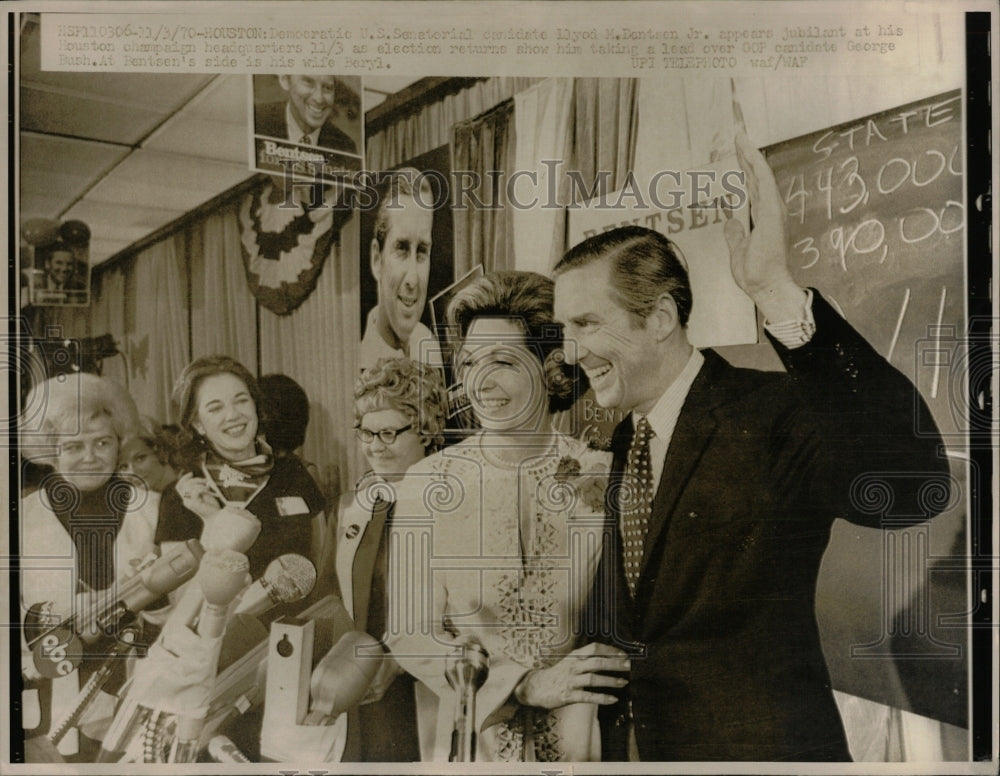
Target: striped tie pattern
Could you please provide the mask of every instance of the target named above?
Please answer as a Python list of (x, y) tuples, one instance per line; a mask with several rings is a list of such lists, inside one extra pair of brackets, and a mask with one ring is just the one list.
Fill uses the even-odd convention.
[(653, 433), (646, 417), (639, 417), (628, 453), (624, 475), (625, 479), (619, 506), (623, 522), (625, 571), (631, 594), (634, 598), (642, 559), (644, 542), (651, 514), (653, 491), (649, 441)]

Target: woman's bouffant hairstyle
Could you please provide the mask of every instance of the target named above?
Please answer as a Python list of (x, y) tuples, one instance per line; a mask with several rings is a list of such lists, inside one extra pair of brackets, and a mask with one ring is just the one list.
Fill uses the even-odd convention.
[(544, 369), (549, 400), (549, 412), (568, 410), (580, 395), (586, 392), (588, 385), (585, 374), (577, 366), (566, 363), (563, 347), (563, 328), (554, 319), (554, 283), (548, 278), (535, 272), (507, 271), (491, 273), (475, 280), (456, 294), (449, 303), (446, 312), (447, 332), (453, 353), (458, 353), (466, 337), (473, 320), (479, 317), (510, 318), (520, 322), (525, 332), (525, 344), (536, 356)]
[(405, 414), (416, 426), (424, 446), (430, 453), (444, 443), (443, 433), (448, 409), (447, 394), (441, 377), (437, 369), (404, 357), (379, 359), (374, 365), (363, 371), (354, 386), (354, 405), (356, 422), (360, 422), (365, 414), (391, 408)]
[[(46, 380), (34, 385), (28, 394), (19, 424), (22, 432), (22, 451), (25, 457), (36, 463), (51, 463), (61, 438), (77, 434), (85, 423), (99, 416), (108, 416), (119, 443), (127, 437), (134, 435), (140, 427), (140, 419), (134, 400), (122, 386), (113, 380), (86, 372), (63, 374)], [(34, 433), (25, 433), (34, 428)]]
[(181, 430), (177, 437), (177, 448), (170, 462), (177, 468), (190, 468), (207, 448), (207, 442), (192, 426), (197, 413), (197, 396), (200, 385), (206, 378), (222, 374), (231, 374), (241, 380), (247, 387), (257, 409), (259, 434), (263, 432), (262, 399), (256, 380), (246, 367), (236, 360), (224, 355), (214, 355), (196, 359), (187, 365), (175, 383), (171, 398), (174, 412)]

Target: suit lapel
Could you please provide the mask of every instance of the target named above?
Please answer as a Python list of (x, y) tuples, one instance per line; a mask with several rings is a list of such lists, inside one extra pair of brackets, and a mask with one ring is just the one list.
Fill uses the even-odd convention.
[(352, 595), (354, 619), (356, 628), (363, 631), (366, 627), (370, 600), (373, 573), (376, 557), (383, 532), (388, 511), (391, 503), (378, 499), (372, 509), (372, 518), (363, 529), (364, 533), (355, 553), (352, 568)]
[(714, 435), (717, 424), (712, 412), (723, 399), (725, 391), (719, 389), (725, 384), (725, 373), (732, 368), (712, 351), (704, 351), (705, 363), (693, 383), (683, 405), (667, 450), (662, 473), (654, 500), (640, 568), (640, 576), (638, 584), (637, 612), (643, 612), (653, 586), (648, 575), (657, 573), (660, 564), (655, 561), (662, 553), (661, 539), (668, 530), (675, 507), (705, 449)]

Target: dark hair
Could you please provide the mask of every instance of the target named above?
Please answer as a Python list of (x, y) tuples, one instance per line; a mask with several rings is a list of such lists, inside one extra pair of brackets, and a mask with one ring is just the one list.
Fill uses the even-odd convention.
[(442, 378), (437, 369), (404, 357), (380, 358), (374, 365), (363, 371), (354, 386), (354, 408), (356, 421), (360, 421), (365, 414), (388, 408), (394, 409), (406, 415), (418, 428), (424, 447), (429, 450), (438, 448), (444, 441), (443, 431), (448, 409), (448, 401)]
[(265, 419), (261, 426), (268, 443), (276, 453), (287, 453), (295, 450), (304, 444), (306, 432), (309, 421), (309, 399), (303, 388), (293, 379), (285, 374), (276, 373), (262, 376), (257, 382), (263, 401), (262, 413)]
[(568, 409), (587, 388), (586, 376), (576, 365), (567, 365), (564, 358), (562, 326), (555, 321), (553, 313), (554, 289), (553, 281), (537, 272), (507, 271), (488, 274), (472, 282), (456, 294), (449, 303), (445, 313), (448, 337), (454, 353), (458, 352), (474, 319), (481, 317), (511, 318), (519, 321), (525, 329), (525, 344), (537, 357), (545, 372), (550, 412)]
[[(412, 167), (407, 167), (385, 173), (375, 189), (378, 201), (375, 217), (374, 235), (380, 250), (384, 250), (386, 237), (390, 224), (390, 212), (400, 207), (399, 203), (402, 196), (415, 199), (419, 196), (424, 203), (423, 195), (431, 196), (432, 192), (428, 178)], [(419, 180), (419, 190), (415, 192), (414, 183)]]
[(246, 367), (236, 360), (224, 355), (214, 355), (196, 359), (187, 365), (175, 383), (172, 393), (171, 400), (175, 415), (181, 428), (178, 438), (177, 450), (171, 461), (176, 466), (189, 469), (200, 457), (201, 453), (205, 451), (207, 443), (195, 430), (192, 424), (197, 411), (197, 395), (200, 385), (206, 378), (222, 374), (230, 374), (241, 380), (246, 386), (257, 408), (259, 428), (263, 426), (265, 419), (262, 415), (263, 403), (256, 380)]
[(601, 259), (610, 261), (612, 289), (624, 308), (640, 322), (652, 311), (659, 296), (665, 293), (670, 294), (677, 308), (679, 321), (682, 327), (686, 327), (693, 303), (687, 267), (683, 256), (676, 244), (660, 233), (644, 227), (626, 226), (598, 234), (571, 248), (555, 266), (553, 274), (557, 276), (563, 271), (584, 266)]

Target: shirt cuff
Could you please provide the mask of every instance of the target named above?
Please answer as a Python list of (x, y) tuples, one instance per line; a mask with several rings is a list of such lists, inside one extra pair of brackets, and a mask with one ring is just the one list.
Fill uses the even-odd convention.
[(773, 323), (768, 321), (764, 322), (765, 329), (784, 346), (789, 349), (795, 349), (809, 343), (815, 332), (816, 326), (812, 310), (813, 296), (812, 288), (805, 289), (804, 306), (800, 318)]

